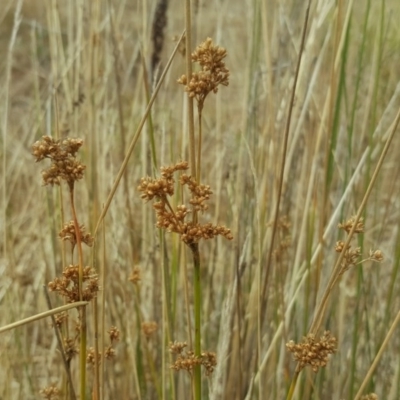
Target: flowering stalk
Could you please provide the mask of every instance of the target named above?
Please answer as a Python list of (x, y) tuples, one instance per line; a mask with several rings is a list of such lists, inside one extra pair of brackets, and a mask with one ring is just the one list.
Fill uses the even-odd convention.
[(287, 400), (292, 400), (300, 372), (308, 365), (315, 373), (322, 367), (326, 366), (330, 355), (337, 351), (337, 339), (327, 330), (319, 339), (316, 336), (322, 321), (327, 301), (334, 287), (345, 272), (367, 261), (381, 262), (384, 258), (380, 250), (370, 251), (367, 258), (361, 260), (361, 249), (358, 247), (352, 247), (350, 241), (353, 233), (359, 234), (364, 232), (364, 224), (362, 218), (352, 217), (345, 222), (338, 225), (339, 229), (346, 231), (348, 235), (346, 242), (342, 241), (338, 241), (335, 247), (335, 251), (340, 254), (329, 283), (325, 290), (323, 298), (317, 310), (314, 319), (307, 336), (303, 338), (302, 342), (297, 344), (291, 340), (286, 345), (288, 351), (292, 353), (297, 364), (287, 396)]
[[(68, 185), (73, 223), (63, 229), (60, 234), (61, 238), (70, 240), (73, 248), (77, 245), (78, 251), (78, 265), (67, 267), (64, 271), (64, 279), (57, 278), (49, 284), (50, 290), (57, 290), (65, 296), (68, 302), (88, 300), (83, 288), (84, 274), (82, 244), (82, 237), (88, 244), (90, 240), (87, 236), (83, 237), (82, 234), (82, 229), (79, 225), (76, 213), (74, 197), (74, 192), (75, 182), (83, 178), (83, 174), (86, 167), (81, 162), (76, 159), (76, 155), (83, 142), (81, 139), (73, 139), (69, 138), (62, 140), (56, 140), (48, 136), (43, 136), (41, 141), (37, 141), (32, 147), (32, 153), (35, 157), (37, 162), (47, 159), (51, 161), (50, 167), (42, 171), (44, 185), (60, 185), (61, 181), (65, 181)], [(83, 400), (86, 395), (86, 350), (87, 340), (86, 317), (86, 308), (81, 306), (80, 311), (80, 396)], [(98, 291), (97, 279), (95, 279), (95, 284), (89, 289), (94, 293)], [(75, 284), (71, 289), (70, 284), (71, 277)]]
[[(191, 55), (187, 54), (187, 75), (182, 75), (178, 83), (185, 85), (185, 90), (189, 95), (189, 120), (192, 116), (191, 111), (191, 102), (195, 99), (197, 103), (198, 119), (198, 127), (199, 125), (197, 148), (197, 160), (191, 159), (192, 171), (198, 184), (200, 184), (201, 178), (202, 123), (202, 111), (204, 106), (204, 102), (209, 93), (213, 92), (217, 93), (219, 85), (227, 86), (229, 83), (229, 70), (227, 69), (223, 60), (227, 54), (225, 49), (214, 45), (211, 38), (207, 38), (204, 42), (199, 45)], [(201, 292), (200, 267), (199, 244), (196, 241), (189, 246), (191, 250), (194, 264), (194, 305), (195, 327), (195, 355), (201, 358)], [(200, 400), (201, 398), (201, 372), (199, 364), (194, 370), (194, 398)], [(199, 63), (200, 71), (194, 72), (191, 71), (191, 62)], [(195, 210), (193, 214), (193, 222), (197, 222), (197, 211)], [(195, 148), (193, 141), (193, 137), (190, 133), (191, 145), (191, 149)], [(195, 152), (191, 150), (191, 158), (195, 157)]]
[[(195, 330), (194, 352), (184, 364), (179, 363), (185, 367), (172, 368), (177, 369), (186, 369), (190, 371), (193, 377), (195, 398), (200, 400), (201, 392), (201, 365), (205, 366), (208, 372), (216, 362), (216, 357), (204, 357), (201, 348), (201, 291), (199, 241), (203, 239), (211, 239), (219, 235), (223, 236), (229, 240), (233, 238), (229, 229), (223, 226), (207, 223), (201, 224), (186, 217), (195, 212), (202, 212), (208, 209), (207, 203), (212, 192), (208, 185), (200, 184), (192, 177), (182, 172), (188, 170), (189, 166), (185, 160), (174, 165), (161, 168), (161, 177), (156, 179), (148, 177), (141, 179), (138, 189), (141, 193), (142, 199), (148, 201), (155, 199), (153, 206), (155, 210), (157, 221), (156, 226), (171, 232), (179, 233), (181, 239), (191, 250), (194, 263), (194, 308)], [(175, 194), (175, 181), (174, 176), (176, 172), (181, 172), (179, 184), (190, 191), (189, 205), (181, 204), (173, 208), (168, 198)]]

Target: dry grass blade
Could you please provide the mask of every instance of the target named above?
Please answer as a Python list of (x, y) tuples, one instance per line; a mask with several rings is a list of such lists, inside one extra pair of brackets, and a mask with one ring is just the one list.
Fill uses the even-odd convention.
[(0, 333), (13, 329), (17, 327), (25, 325), (56, 314), (75, 308), (86, 306), (89, 302), (83, 301), (77, 302), (58, 307), (51, 310), (40, 313), (13, 323), (7, 325), (0, 328)]
[(165, 77), (178, 50), (179, 46), (185, 35), (185, 32), (183, 32), (163, 71), (152, 96), (136, 131), (129, 146), (128, 147), (126, 155), (123, 161), (114, 183), (112, 188), (106, 200), (102, 211), (97, 222), (96, 227), (94, 233), (94, 237), (96, 237), (99, 228), (106, 214), (114, 196), (123, 175), (128, 164), (130, 158), (138, 140), (142, 131), (142, 129), (148, 117), (148, 115), (155, 100), (161, 87)]

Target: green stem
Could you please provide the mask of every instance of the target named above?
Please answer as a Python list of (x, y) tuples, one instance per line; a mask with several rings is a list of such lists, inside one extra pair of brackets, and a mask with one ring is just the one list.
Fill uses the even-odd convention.
[[(198, 243), (195, 243), (190, 246), (193, 255), (194, 267), (194, 304), (195, 330), (194, 351), (196, 357), (201, 357), (201, 308), (202, 304), (201, 299), (201, 286), (199, 246)], [(194, 400), (201, 400), (201, 365), (199, 364), (194, 367)]]
[(293, 397), (296, 386), (300, 371), (297, 370), (297, 367), (296, 370), (292, 379), (291, 386), (290, 386), (288, 394), (286, 400), (291, 400)]

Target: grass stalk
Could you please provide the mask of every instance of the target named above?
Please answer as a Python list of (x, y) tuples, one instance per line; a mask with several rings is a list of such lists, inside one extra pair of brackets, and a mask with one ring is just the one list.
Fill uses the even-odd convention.
[[(201, 320), (202, 301), (201, 290), (201, 272), (200, 263), (199, 244), (195, 243), (190, 246), (193, 258), (194, 272), (194, 326), (195, 330), (194, 343), (194, 348), (195, 356), (201, 357), (201, 327), (202, 329)], [(194, 400), (201, 400), (201, 365), (197, 364), (194, 368)]]
[[(86, 308), (80, 308), (80, 350), (79, 354), (80, 374), (80, 398), (85, 400), (86, 392), (86, 365), (87, 343), (87, 331)], [(76, 244), (78, 252), (79, 278), (78, 285), (80, 302), (83, 300), (83, 257), (82, 244), (80, 234), (80, 229), (75, 208), (74, 193), (74, 182), (70, 183), (69, 184), (70, 204), (75, 230), (76, 240)]]
[(199, 103), (198, 106), (198, 135), (197, 156), (196, 175), (196, 179), (199, 184), (201, 181), (201, 160), (202, 140), (202, 113), (203, 105)]
[[(53, 326), (57, 341), (58, 346), (62, 359), (66, 374), (67, 378), (68, 388), (70, 395), (70, 400), (76, 400), (75, 390), (73, 384), (71, 372), (70, 368), (70, 364), (67, 360), (65, 354), (62, 338), (53, 313), (49, 316), (51, 317)], [(50, 297), (48, 291), (47, 286), (43, 285), (46, 300), (49, 310), (53, 309), (52, 308)]]
[(382, 355), (386, 348), (397, 326), (400, 322), (400, 310), (396, 316), (396, 317), (391, 326), (378, 352), (369, 368), (369, 369), (354, 399), (354, 400), (358, 400), (362, 397), (363, 392), (366, 387), (382, 356)]
[[(192, 48), (192, 37), (191, 6), (191, 0), (184, 0), (185, 14), (185, 28), (186, 36), (185, 45), (186, 67), (186, 76), (190, 82), (192, 75), (192, 62), (191, 58)], [(200, 178), (197, 176), (196, 161), (195, 134), (194, 133), (194, 102), (193, 98), (189, 97), (187, 101), (188, 101), (188, 119), (189, 141), (189, 157), (190, 169), (193, 175), (197, 178)], [(197, 220), (197, 215), (196, 211), (193, 215), (193, 221), (196, 222)]]
[[(105, 348), (105, 327), (106, 305), (106, 290), (107, 286), (105, 284), (107, 277), (107, 271), (106, 267), (107, 263), (107, 256), (106, 252), (107, 248), (106, 243), (106, 237), (105, 226), (106, 225), (102, 224), (102, 254), (100, 268), (100, 278), (103, 285), (103, 290), (100, 291), (100, 348), (103, 349)], [(104, 394), (105, 386), (105, 363), (104, 356), (103, 354), (100, 366), (99, 376), (100, 398), (103, 399), (105, 398)]]
[(4, 326), (0, 328), (0, 333), (2, 333), (16, 328), (22, 326), (56, 314), (75, 308), (86, 306), (89, 303), (85, 301), (79, 301), (81, 302), (70, 303), (35, 315), (18, 321)]
[(92, 302), (93, 304), (93, 325), (94, 333), (93, 337), (94, 341), (94, 367), (93, 400), (100, 400), (100, 360), (104, 364), (105, 359), (101, 360), (101, 356), (99, 356), (99, 308), (97, 302), (97, 297), (95, 297)]

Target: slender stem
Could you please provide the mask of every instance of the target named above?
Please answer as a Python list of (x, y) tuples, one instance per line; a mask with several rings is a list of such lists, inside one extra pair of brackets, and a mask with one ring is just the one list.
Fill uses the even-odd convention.
[[(192, 75), (192, 63), (191, 56), (192, 46), (191, 17), (191, 0), (184, 0), (185, 4), (185, 19), (186, 41), (186, 71), (187, 81), (190, 82)], [(191, 172), (193, 176), (196, 176), (196, 157), (194, 127), (194, 113), (193, 98), (188, 96), (188, 117), (189, 139), (189, 157)], [(196, 221), (197, 217), (197, 213), (196, 210), (193, 214), (193, 221)]]
[[(80, 321), (81, 325), (80, 334), (80, 398), (85, 400), (86, 390), (86, 351), (87, 333), (86, 312), (86, 308), (80, 308)], [(79, 276), (78, 280), (79, 300), (82, 301), (83, 275), (83, 257), (82, 244), (80, 234), (80, 230), (75, 208), (74, 197), (74, 181), (69, 182), (69, 188), (71, 208), (74, 223), (75, 231), (78, 253), (78, 270)]]
[[(105, 227), (103, 223), (102, 228), (102, 246), (103, 255), (102, 253), (101, 274), (101, 282), (103, 286), (103, 290), (100, 291), (100, 336), (100, 349), (105, 349), (105, 304), (107, 284), (106, 286), (105, 284), (107, 276), (106, 273), (106, 249), (107, 251), (106, 242)], [(100, 388), (101, 399), (104, 399), (105, 375), (105, 367), (104, 356), (103, 354), (100, 366), (100, 380), (99, 384)]]
[[(194, 265), (194, 317), (195, 327), (194, 350), (196, 358), (201, 356), (201, 308), (202, 304), (201, 297), (201, 277), (199, 247), (199, 243), (194, 243), (189, 246), (192, 252)], [(194, 400), (201, 400), (201, 365), (196, 365), (194, 368)]]
[(74, 182), (70, 182), (69, 185), (70, 200), (72, 216), (74, 224), (76, 239), (76, 245), (78, 250), (79, 278), (78, 284), (79, 296), (79, 300), (82, 301), (82, 297), (83, 275), (83, 256), (79, 225), (76, 213), (74, 201)]
[[(74, 390), (70, 368), (70, 364), (67, 359), (65, 354), (65, 350), (63, 344), (62, 336), (56, 322), (54, 315), (50, 315), (56, 336), (57, 342), (62, 359), (63, 363), (66, 373), (67, 379), (70, 395), (70, 400), (76, 400), (75, 390)], [(48, 290), (45, 284), (43, 287), (46, 300), (49, 310), (51, 310), (52, 306)]]
[(73, 308), (77, 308), (88, 304), (89, 303), (84, 301), (82, 302), (76, 302), (67, 304), (35, 315), (4, 326), (0, 327), (0, 333), (2, 333), (20, 326), (22, 326), (49, 316), (63, 312)]
[[(93, 314), (94, 336), (94, 377), (93, 400), (100, 400), (100, 367), (99, 346), (99, 331), (98, 327), (99, 323), (98, 316), (98, 311), (97, 296), (93, 300)], [(103, 362), (104, 364), (104, 359)]]
[(202, 139), (202, 114), (203, 104), (199, 102), (198, 105), (198, 117), (199, 129), (198, 140), (197, 159), (197, 163), (196, 180), (199, 185), (200, 183), (200, 179), (201, 163), (201, 159)]
[(286, 400), (291, 400), (293, 397), (296, 386), (300, 371), (296, 368), (295, 373), (292, 380), (289, 390)]
[(80, 350), (80, 398), (85, 400), (86, 396), (86, 360), (87, 338), (87, 334), (86, 307), (82, 307), (80, 310)]
[(397, 326), (400, 322), (400, 311), (399, 311), (386, 336), (373, 362), (369, 369), (367, 374), (364, 379), (364, 380), (361, 385), (358, 392), (355, 397), (354, 400), (358, 400), (361, 396), (370, 379), (380, 360), (384, 350), (386, 349), (387, 345), (395, 330)]

